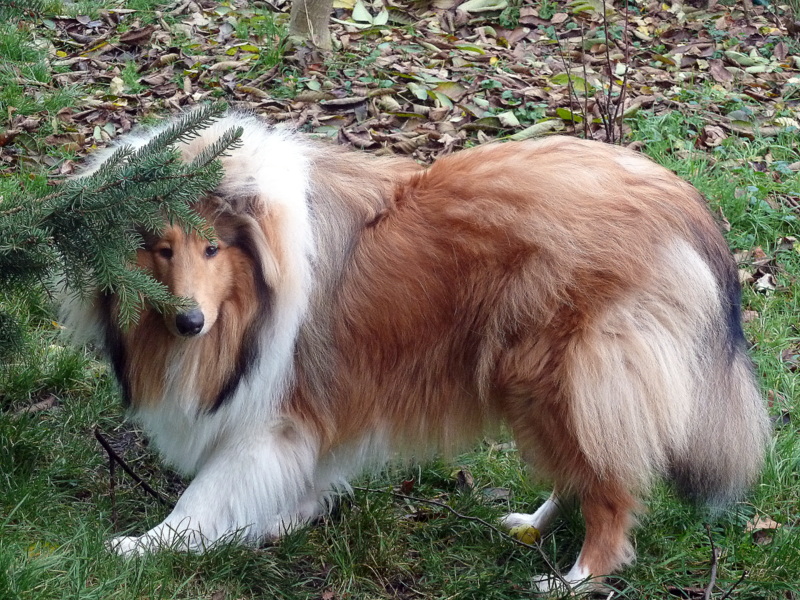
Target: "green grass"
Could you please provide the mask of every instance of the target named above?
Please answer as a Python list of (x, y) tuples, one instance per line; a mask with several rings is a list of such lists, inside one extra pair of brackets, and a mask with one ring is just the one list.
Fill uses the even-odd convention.
[[(152, 485), (174, 499), (182, 487), (126, 424), (108, 369), (90, 353), (64, 346), (54, 323), (53, 301), (38, 286), (24, 290), (0, 290), (0, 308), (13, 313), (28, 331), (21, 349), (0, 351), (0, 600), (225, 598), (472, 599), (516, 599), (530, 596), (530, 576), (547, 570), (537, 552), (517, 547), (482, 525), (458, 518), (442, 508), (399, 499), (386, 492), (413, 478), (413, 496), (445, 502), (459, 512), (494, 522), (505, 512), (530, 509), (547, 497), (548, 489), (529, 482), (515, 450), (488, 443), (452, 462), (393, 469), (357, 483), (373, 491), (358, 490), (320, 522), (259, 550), (225, 546), (201, 556), (166, 553), (126, 562), (106, 552), (104, 542), (119, 533), (140, 533), (161, 521), (167, 510), (139, 490), (128, 478), (118, 475), (112, 506), (107, 459), (92, 434), (96, 427), (123, 444), (126, 460)], [(720, 550), (717, 599), (748, 571), (731, 596), (738, 599), (797, 599), (800, 579), (800, 542), (795, 529), (800, 516), (799, 379), (782, 358), (783, 350), (800, 347), (800, 285), (800, 252), (785, 245), (785, 236), (799, 237), (797, 213), (781, 200), (800, 191), (800, 176), (787, 168), (799, 156), (796, 135), (751, 140), (731, 137), (711, 153), (698, 151), (695, 142), (704, 123), (699, 117), (675, 112), (665, 117), (642, 115), (631, 121), (631, 140), (644, 140), (646, 152), (696, 185), (732, 225), (727, 238), (736, 251), (760, 246), (774, 261), (780, 289), (764, 294), (745, 287), (744, 308), (758, 313), (745, 327), (765, 390), (773, 399), (772, 414), (781, 417), (762, 478), (747, 499), (713, 519), (680, 502), (666, 486), (657, 487), (634, 535), (639, 561), (612, 579), (617, 598), (647, 599), (668, 597), (667, 589), (703, 589), (709, 580), (711, 547), (703, 522), (710, 522), (713, 541)], [(43, 138), (58, 131), (52, 116), (104, 85), (56, 86), (45, 51), (32, 43), (33, 34), (46, 35), (45, 29), (30, 23), (1, 23), (0, 28), (0, 130), (9, 127), (9, 110), (43, 119), (41, 127), (24, 144), (50, 156), (64, 157)], [(236, 37), (258, 42), (260, 54), (247, 78), (255, 78), (280, 61), (282, 48), (269, 42), (281, 37), (284, 24), (258, 6), (236, 22)], [(577, 515), (571, 513), (541, 547), (560, 569), (568, 568), (579, 550), (584, 527)], [(44, 167), (27, 164), (0, 177), (0, 196), (18, 187), (45, 186)], [(764, 544), (757, 544), (745, 525), (756, 513), (782, 524)], [(730, 110), (742, 109), (749, 101), (721, 98), (718, 90), (699, 88), (690, 93), (697, 104), (730, 102)], [(168, 4), (151, 0), (131, 0), (113, 5), (141, 10), (144, 23)], [(98, 17), (101, 2), (64, 3), (63, 13)], [(129, 93), (140, 90), (138, 66), (130, 61), (119, 68)], [(368, 68), (376, 56), (357, 52), (337, 57), (338, 63)], [(459, 466), (468, 469), (476, 481), (473, 489), (461, 490), (453, 473)], [(55, 395), (56, 407), (29, 414), (21, 409)], [(273, 82), (272, 94), (286, 94), (291, 77)], [(487, 492), (508, 489), (511, 497), (493, 500)], [(190, 56), (194, 51), (178, 32), (174, 39)], [(541, 2), (540, 9), (552, 10), (554, 2)]]

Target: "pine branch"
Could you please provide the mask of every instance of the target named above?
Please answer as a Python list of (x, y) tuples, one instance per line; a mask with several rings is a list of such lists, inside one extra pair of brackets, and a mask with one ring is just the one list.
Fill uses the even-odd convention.
[[(22, 290), (38, 281), (52, 281), (55, 275), (74, 293), (84, 297), (96, 290), (113, 293), (118, 297), (118, 317), (121, 325), (126, 326), (136, 321), (139, 311), (147, 304), (161, 311), (186, 306), (188, 301), (171, 295), (167, 289), (134, 265), (135, 251), (143, 246), (142, 232), (160, 233), (167, 223), (176, 223), (208, 239), (213, 239), (213, 231), (192, 208), (193, 203), (216, 188), (224, 175), (218, 157), (237, 144), (241, 133), (240, 129), (224, 131), (217, 140), (190, 163), (184, 163), (174, 145), (192, 139), (223, 112), (223, 107), (208, 105), (182, 116), (139, 147), (123, 146), (115, 150), (90, 175), (68, 181), (51, 193), (35, 195), (24, 191), (4, 199), (4, 210), (0, 212), (0, 285)], [(14, 326), (0, 327), (0, 344), (14, 334)]]
[(0, 19), (5, 21), (16, 20), (25, 16), (33, 15), (34, 16), (39, 16), (44, 13), (47, 7), (47, 2), (44, 0), (27, 0), (24, 2), (17, 0), (0, 0)]

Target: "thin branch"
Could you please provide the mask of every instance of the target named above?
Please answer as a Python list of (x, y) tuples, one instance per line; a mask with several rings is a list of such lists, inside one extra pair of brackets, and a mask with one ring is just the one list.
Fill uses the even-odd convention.
[[(139, 173), (130, 177), (119, 179), (101, 186), (92, 192), (99, 194), (119, 186), (124, 182), (131, 183), (152, 183), (155, 179), (143, 177)], [(63, 188), (44, 196), (32, 198), (31, 201), (43, 204), (65, 194)], [(156, 181), (179, 180), (184, 180), (194, 177), (196, 173), (182, 173), (180, 174), (159, 176)], [(1, 212), (0, 216), (10, 216), (23, 210), (28, 207), (24, 205), (19, 205)], [(91, 210), (86, 209), (74, 210), (80, 214), (85, 214), (94, 213), (105, 210), (111, 205), (107, 205)], [(44, 221), (50, 216), (49, 213), (40, 220)]]
[(18, 205), (18, 206), (8, 209), (4, 211), (0, 211), (0, 217), (4, 217), (13, 215), (24, 210), (25, 206), (23, 205)]
[(93, 432), (96, 438), (106, 451), (110, 460), (115, 462), (135, 481), (141, 486), (144, 491), (164, 505), (171, 508), (173, 504), (150, 486), (139, 476), (133, 470), (119, 455), (112, 447), (108, 441), (103, 435), (97, 427)]
[(704, 596), (704, 600), (710, 600), (716, 581), (718, 564), (719, 552), (715, 545), (710, 526), (705, 524), (706, 531), (711, 545), (711, 567), (710, 580), (705, 590)]
[(460, 513), (447, 504), (433, 500), (411, 496), (392, 491), (352, 486), (352, 489), (367, 492), (387, 494), (394, 497), (435, 506), (445, 509), (460, 519), (479, 523), (496, 533), (501, 537), (523, 547), (536, 550), (540, 555), (549, 570), (567, 590), (573, 589), (570, 584), (558, 571), (544, 552), (540, 545), (529, 544), (508, 534), (481, 518)]
[[(564, 55), (565, 51), (557, 34), (555, 37), (559, 47), (559, 52), (565, 72), (567, 76), (568, 93), (570, 104), (570, 117), (574, 132), (576, 129), (575, 116), (573, 106), (573, 95), (578, 102), (578, 106), (580, 106), (578, 97), (573, 88), (572, 77), (567, 61)], [(584, 115), (584, 122), (586, 121), (587, 115)]]
[[(624, 100), (626, 96), (628, 77), (630, 66), (630, 51), (629, 26), (629, 0), (625, 1), (625, 11), (624, 44), (625, 70), (618, 100), (614, 107), (612, 129), (616, 123), (618, 115), (619, 117), (619, 143), (622, 144), (623, 133)], [(608, 39), (605, 40), (608, 44)]]
[(603, 0), (603, 24), (605, 43), (606, 67), (608, 71), (609, 84), (608, 91), (605, 101), (602, 118), (606, 132), (606, 136), (608, 141), (613, 144), (615, 134), (613, 129), (614, 125), (612, 120), (611, 110), (614, 82), (614, 69), (613, 71), (610, 55), (610, 41), (608, 27), (607, 0)]
[(740, 577), (728, 590), (719, 600), (725, 600), (729, 597), (736, 587), (740, 585), (744, 580), (748, 574), (748, 570), (744, 570)]
[(588, 77), (585, 52), (585, 35), (584, 24), (581, 20), (581, 59), (583, 74), (583, 78), (584, 82), (583, 86), (584, 104), (583, 112), (584, 122), (584, 139), (591, 139), (589, 131), (589, 108)]

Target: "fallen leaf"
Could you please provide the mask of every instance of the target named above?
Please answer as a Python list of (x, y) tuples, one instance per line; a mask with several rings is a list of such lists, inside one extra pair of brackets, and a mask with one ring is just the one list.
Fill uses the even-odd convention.
[(734, 77), (732, 73), (725, 68), (722, 60), (718, 59), (710, 59), (708, 62), (709, 65), (708, 70), (715, 81), (719, 83), (729, 83), (733, 81)]
[(109, 85), (109, 93), (115, 96), (119, 96), (124, 94), (125, 84), (123, 80), (119, 77), (114, 76)]
[(212, 65), (208, 70), (212, 71), (235, 70), (244, 67), (248, 65), (248, 61), (222, 60)]
[(27, 414), (39, 412), (55, 408), (59, 406), (59, 402), (57, 397), (51, 395), (40, 401), (20, 409), (16, 411), (16, 414)]
[(742, 310), (742, 319), (744, 323), (748, 323), (756, 320), (760, 317), (760, 313), (758, 311), (750, 310)]
[(715, 147), (720, 145), (728, 137), (723, 128), (715, 125), (706, 125), (703, 129), (701, 137), (702, 143), (708, 147)]
[(551, 119), (537, 123), (509, 136), (508, 139), (513, 140), (523, 140), (542, 136), (548, 133), (559, 131), (564, 129), (564, 123), (558, 119)]
[(769, 517), (756, 514), (745, 526), (745, 531), (751, 533), (754, 543), (758, 545), (766, 545), (772, 542), (774, 531), (783, 526)]
[(788, 47), (785, 41), (781, 40), (773, 47), (772, 54), (774, 58), (780, 61), (785, 60), (788, 55)]
[(541, 538), (541, 532), (535, 527), (528, 525), (522, 525), (511, 528), (509, 531), (509, 535), (522, 542), (531, 545), (537, 543)]
[(495, 502), (504, 501), (508, 500), (511, 496), (511, 492), (508, 488), (492, 487), (482, 488), (481, 493), (485, 499), (491, 502)]
[(155, 30), (155, 26), (149, 25), (142, 28), (129, 30), (129, 31), (120, 36), (119, 41), (124, 44), (135, 46), (141, 46), (147, 43)]
[(470, 490), (474, 488), (474, 478), (468, 469), (463, 467), (450, 474), (456, 481), (457, 488), (462, 491)]
[(753, 285), (755, 290), (764, 293), (777, 290), (778, 286), (775, 276), (770, 273), (765, 273), (756, 279)]
[(794, 346), (786, 348), (781, 351), (781, 360), (789, 372), (797, 372), (800, 365), (800, 348)]

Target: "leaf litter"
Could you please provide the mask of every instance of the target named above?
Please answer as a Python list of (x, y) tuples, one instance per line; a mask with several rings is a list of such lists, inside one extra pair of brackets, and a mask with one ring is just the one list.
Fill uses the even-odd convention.
[[(506, 0), (434, 0), (427, 4), (401, 3), (394, 0), (336, 0), (332, 29), (336, 51), (327, 57), (310, 48), (287, 48), (284, 36), (290, 1), (264, 2), (192, 0), (170, 4), (155, 12), (108, 7), (95, 15), (55, 16), (26, 24), (33, 39), (50, 47), (51, 90), (76, 86), (84, 95), (55, 116), (56, 131), (45, 144), (79, 155), (125, 132), (146, 115), (181, 109), (211, 98), (226, 97), (232, 104), (257, 111), (276, 121), (288, 121), (308, 132), (363, 149), (412, 155), (425, 163), (456, 149), (500, 137), (520, 139), (564, 130), (597, 139), (620, 138), (602, 123), (615, 115), (612, 130), (626, 132), (624, 119), (645, 108), (658, 115), (675, 110), (699, 116), (705, 123), (693, 143), (701, 149), (715, 148), (729, 136), (773, 135), (800, 127), (800, 56), (790, 30), (793, 19), (770, 7), (754, 6), (749, 12), (711, 0), (705, 8), (647, 0), (603, 4), (602, 0), (575, 0), (522, 6)], [(13, 113), (0, 134), (3, 167), (9, 169), (30, 150), (15, 143), (27, 115)], [(18, 81), (28, 91), (37, 89), (20, 74)], [(692, 92), (704, 88), (704, 97)]]

